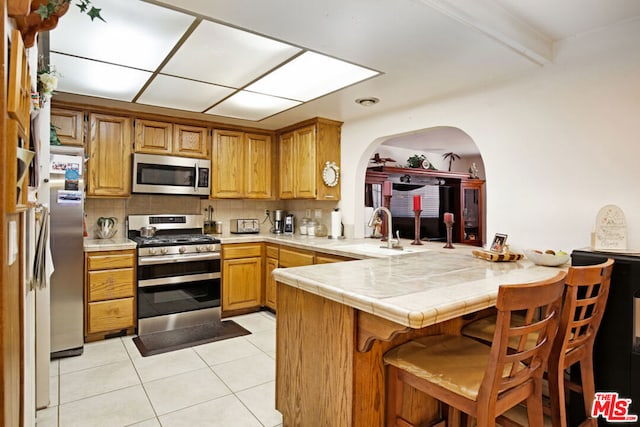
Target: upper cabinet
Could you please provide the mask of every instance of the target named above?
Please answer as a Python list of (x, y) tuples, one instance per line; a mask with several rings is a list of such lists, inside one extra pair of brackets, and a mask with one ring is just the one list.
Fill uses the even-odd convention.
[(84, 112), (81, 111), (53, 108), (51, 110), (51, 123), (54, 127), (59, 140), (62, 145), (80, 146), (84, 146)]
[(131, 188), (131, 140), (132, 130), (130, 118), (126, 117), (92, 113), (89, 118), (90, 128), (90, 137), (88, 141), (87, 151), (89, 156), (87, 164), (87, 197), (129, 197)]
[(279, 163), (279, 199), (285, 199), (340, 200), (340, 136), (342, 123), (325, 119), (317, 118), (312, 120), (306, 121), (279, 131), (280, 152)]
[(171, 154), (172, 148), (173, 125), (170, 123), (140, 119), (135, 119), (135, 152), (151, 154)]
[(208, 129), (204, 127), (184, 125), (185, 124), (174, 124), (173, 129), (173, 155), (200, 158), (208, 158), (207, 148), (208, 146)]
[(142, 119), (135, 120), (135, 151), (141, 153), (171, 155), (198, 158), (207, 158), (207, 139), (208, 131), (206, 127), (190, 126), (188, 125)]
[(213, 174), (212, 172), (211, 198), (235, 198), (268, 199), (273, 198), (273, 179), (272, 175), (273, 147), (270, 135), (240, 132), (241, 131), (215, 130), (213, 136), (211, 155)]

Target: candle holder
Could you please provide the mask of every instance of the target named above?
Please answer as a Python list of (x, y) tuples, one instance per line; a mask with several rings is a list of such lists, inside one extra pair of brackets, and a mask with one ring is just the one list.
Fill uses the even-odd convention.
[(447, 242), (443, 248), (452, 249), (454, 249), (454, 246), (452, 244), (452, 231), (453, 221), (449, 221), (445, 222), (446, 227), (447, 241)]
[[(388, 240), (387, 231), (388, 227), (387, 222), (388, 220), (387, 215), (382, 214), (382, 218), (381, 227), (381, 232), (383, 236), (380, 240), (384, 242)], [(392, 196), (390, 195), (384, 195), (383, 198), (383, 206), (387, 208), (388, 209), (390, 209), (390, 201)]]
[(421, 210), (414, 210), (415, 219), (414, 222), (414, 241), (410, 244), (413, 245), (423, 245), (423, 244), (420, 240), (420, 218)]

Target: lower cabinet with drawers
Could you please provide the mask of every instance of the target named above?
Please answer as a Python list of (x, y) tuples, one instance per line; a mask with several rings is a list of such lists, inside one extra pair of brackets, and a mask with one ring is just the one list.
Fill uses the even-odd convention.
[(113, 251), (85, 252), (85, 342), (103, 339), (109, 337), (134, 333), (136, 325), (136, 269), (136, 257), (135, 250), (119, 250)]

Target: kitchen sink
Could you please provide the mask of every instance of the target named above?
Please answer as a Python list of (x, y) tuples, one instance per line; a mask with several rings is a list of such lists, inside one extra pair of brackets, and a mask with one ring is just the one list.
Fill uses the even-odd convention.
[(335, 249), (345, 250), (344, 251), (374, 256), (392, 256), (425, 251), (429, 249), (418, 250), (415, 248), (403, 246), (401, 249), (392, 249), (382, 246), (378, 242), (377, 244), (371, 243), (363, 243), (361, 244), (345, 245)]

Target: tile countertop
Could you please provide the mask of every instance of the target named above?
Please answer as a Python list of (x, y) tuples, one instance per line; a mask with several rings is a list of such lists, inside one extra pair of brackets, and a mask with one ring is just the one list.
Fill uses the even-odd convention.
[(84, 251), (86, 252), (103, 251), (118, 250), (135, 249), (137, 244), (133, 241), (122, 237), (121, 238), (105, 239), (98, 239), (84, 238)]
[(402, 251), (385, 249), (379, 247), (387, 244), (379, 239), (366, 238), (354, 239), (330, 239), (326, 237), (314, 237), (298, 235), (276, 235), (272, 233), (248, 234), (235, 234), (227, 233), (221, 235), (212, 234), (224, 244), (262, 242), (278, 244), (335, 255), (359, 259), (378, 258), (384, 258), (389, 256), (402, 255), (429, 250), (444, 244), (440, 243), (434, 244), (427, 242), (423, 245), (415, 246), (411, 245), (412, 239), (401, 239)]
[(274, 277), (280, 282), (341, 303), (411, 328), (421, 328), (495, 305), (500, 284), (523, 283), (551, 278), (565, 267), (558, 268), (537, 266), (527, 260), (512, 262), (490, 262), (474, 257), (471, 253), (473, 248), (458, 245), (452, 250), (441, 249), (441, 243), (425, 243), (426, 251), (391, 257), (273, 270)]

